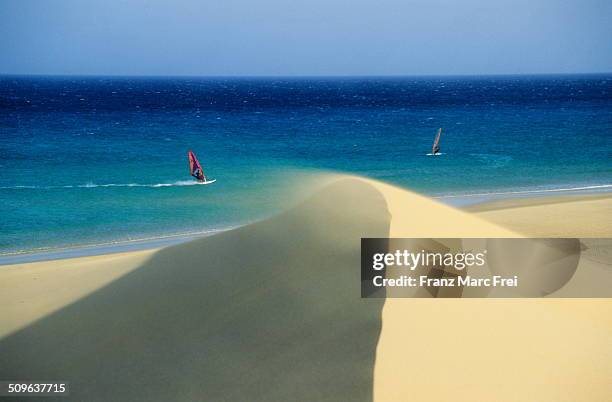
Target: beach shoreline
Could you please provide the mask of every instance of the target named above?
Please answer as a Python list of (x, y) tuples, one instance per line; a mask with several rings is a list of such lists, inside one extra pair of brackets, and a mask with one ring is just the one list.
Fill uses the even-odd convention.
[[(247, 225), (253, 222), (248, 222), (242, 224), (229, 226), (224, 228), (206, 229), (198, 231), (105, 242), (92, 244), (86, 244), (62, 247), (45, 247), (45, 249), (17, 251), (0, 252), (0, 266), (94, 256), (148, 250), (155, 250), (174, 245), (213, 235)], [(465, 194), (428, 196), (432, 199), (453, 207), (476, 213), (496, 210), (584, 200), (590, 200), (612, 198), (612, 190), (607, 186), (590, 186), (565, 189), (548, 189)]]
[(72, 258), (88, 257), (102, 255), (158, 249), (187, 242), (233, 229), (242, 225), (236, 225), (221, 229), (214, 229), (144, 238), (89, 244), (78, 245), (63, 247), (48, 247), (41, 250), (32, 251), (28, 250), (23, 251), (0, 253), (0, 266), (25, 263), (58, 260)]

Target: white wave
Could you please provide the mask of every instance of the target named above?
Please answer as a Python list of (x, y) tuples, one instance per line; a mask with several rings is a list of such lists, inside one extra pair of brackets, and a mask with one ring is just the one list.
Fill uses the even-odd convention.
[(606, 184), (602, 185), (597, 185), (578, 187), (561, 188), (549, 189), (525, 190), (502, 192), (476, 193), (458, 194), (437, 196), (433, 198), (453, 198), (466, 197), (489, 196), (503, 195), (522, 194), (540, 193), (559, 192), (584, 191), (593, 190), (599, 190), (603, 189), (612, 188), (612, 184)]
[(103, 187), (147, 187), (154, 188), (163, 187), (184, 186), (188, 186), (200, 184), (195, 181), (186, 180), (184, 181), (178, 181), (170, 183), (161, 183), (149, 184), (133, 183), (117, 184), (113, 183), (107, 184), (102, 184), (88, 183), (83, 185), (71, 186), (64, 186), (67, 187), (90, 188)]
[(29, 185), (7, 186), (0, 187), (0, 189), (59, 189), (82, 188), (96, 188), (119, 187), (139, 187), (158, 188), (163, 187), (186, 186), (198, 185), (200, 183), (196, 181), (185, 180), (183, 181), (179, 181), (168, 183), (153, 183), (149, 184), (141, 183), (110, 183), (104, 184), (88, 183), (75, 185), (53, 186), (33, 186)]

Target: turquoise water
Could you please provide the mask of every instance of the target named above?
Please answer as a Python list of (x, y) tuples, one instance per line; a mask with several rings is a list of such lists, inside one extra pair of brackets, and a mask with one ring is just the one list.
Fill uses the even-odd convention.
[[(377, 178), (432, 195), (444, 195), (605, 186), (612, 184), (612, 75), (582, 76), (398, 78), (390, 79), (181, 79), (0, 77), (0, 253), (153, 237), (226, 228), (267, 216), (282, 208), (293, 184), (305, 179), (303, 175), (316, 170), (346, 171)], [(188, 174), (186, 152), (192, 148), (202, 161), (206, 175), (219, 181), (210, 186), (194, 186)], [(442, 157), (427, 157), (436, 129), (443, 126)]]

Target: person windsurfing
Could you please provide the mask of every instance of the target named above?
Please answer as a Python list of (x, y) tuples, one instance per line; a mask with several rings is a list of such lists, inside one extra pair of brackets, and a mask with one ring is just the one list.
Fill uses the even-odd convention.
[(190, 171), (191, 176), (197, 179), (199, 183), (206, 184), (212, 183), (217, 180), (207, 180), (206, 176), (204, 175), (203, 170), (198, 160), (193, 151), (189, 150), (188, 155)]
[(204, 181), (205, 179), (202, 172), (200, 168), (195, 168), (193, 174), (191, 175), (200, 181)]
[(439, 143), (442, 131), (442, 128), (440, 128), (437, 133), (432, 147), (432, 155), (439, 155), (440, 152), (440, 148)]

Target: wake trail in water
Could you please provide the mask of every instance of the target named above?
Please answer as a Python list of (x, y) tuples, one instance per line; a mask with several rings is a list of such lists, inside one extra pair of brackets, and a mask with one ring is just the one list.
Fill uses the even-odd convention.
[(11, 186), (2, 186), (0, 189), (10, 190), (31, 189), (62, 189), (85, 188), (99, 188), (122, 187), (133, 187), (156, 188), (167, 187), (190, 186), (202, 184), (198, 182), (186, 180), (187, 181), (178, 181), (170, 183), (157, 183), (153, 184), (131, 183), (114, 183), (102, 184), (90, 183), (74, 185), (52, 186), (33, 186), (29, 185)]
[[(32, 186), (28, 185), (8, 186), (0, 186), (0, 190), (39, 190), (62, 189), (84, 189), (107, 188), (160, 188), (169, 187), (194, 186), (205, 184), (195, 181), (185, 180), (183, 181), (177, 181), (169, 183), (154, 183), (150, 184), (138, 183), (113, 183), (103, 184), (89, 183), (73, 185), (53, 186)], [(514, 191), (494, 192), (464, 193), (457, 194), (437, 195), (431, 197), (440, 199), (453, 198), (512, 195), (531, 194), (568, 192), (581, 191), (612, 190), (612, 184), (597, 185), (546, 189), (518, 190)]]

